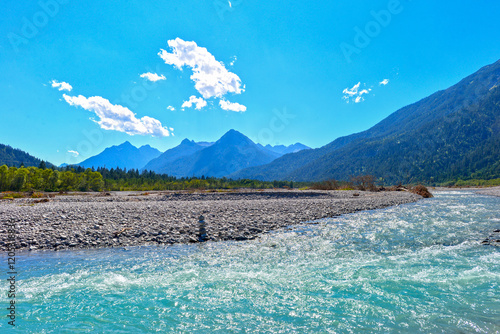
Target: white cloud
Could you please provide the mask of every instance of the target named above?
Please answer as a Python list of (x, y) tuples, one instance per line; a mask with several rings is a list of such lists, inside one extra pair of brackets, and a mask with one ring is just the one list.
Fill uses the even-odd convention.
[(79, 156), (79, 152), (72, 150), (68, 150), (67, 152), (71, 154), (75, 157), (78, 157)]
[(241, 79), (235, 74), (229, 71), (225, 68), (224, 64), (216, 60), (214, 56), (204, 47), (200, 47), (193, 41), (185, 41), (177, 37), (175, 40), (169, 40), (168, 45), (172, 50), (172, 54), (162, 49), (158, 54), (165, 62), (166, 64), (173, 65), (182, 71), (183, 66), (187, 66), (191, 68), (193, 73), (190, 78), (195, 82), (195, 89), (206, 99), (214, 97), (221, 98), (228, 93), (241, 94), (244, 90), (241, 84)]
[(346, 101), (348, 104), (350, 101), (354, 101), (354, 103), (359, 103), (365, 100), (363, 96), (363, 95), (368, 94), (373, 89), (370, 89), (372, 88), (359, 90), (360, 86), (361, 86), (361, 82), (359, 82), (351, 88), (345, 88), (343, 91), (344, 96), (343, 97)]
[(220, 107), (224, 110), (228, 110), (238, 112), (245, 112), (247, 108), (245, 106), (238, 103), (232, 103), (228, 101), (222, 99), (219, 101)]
[(343, 91), (343, 93), (349, 97), (351, 97), (357, 94), (359, 87), (361, 83), (362, 82), (358, 82), (358, 84), (357, 84), (350, 89), (346, 88)]
[(159, 75), (155, 73), (148, 72), (140, 75), (141, 78), (145, 78), (150, 81), (154, 82), (162, 80), (166, 80), (166, 77), (163, 75)]
[(93, 112), (99, 117), (99, 121), (95, 121), (105, 130), (113, 130), (126, 133), (130, 135), (151, 135), (157, 137), (169, 136), (169, 131), (167, 127), (163, 127), (160, 121), (147, 116), (138, 119), (132, 111), (127, 108), (120, 105), (114, 105), (108, 100), (100, 96), (96, 96), (87, 98), (81, 95), (77, 96), (70, 96), (62, 94), (67, 103), (73, 106), (79, 106), (89, 111)]
[(167, 109), (171, 111), (175, 111), (175, 108), (172, 106), (168, 106)]
[(52, 80), (51, 83), (52, 87), (57, 88), (58, 88), (59, 91), (64, 91), (62, 90), (68, 91), (68, 92), (72, 90), (72, 86), (68, 83), (64, 82), (59, 82), (55, 80)]
[(191, 96), (189, 100), (184, 102), (181, 107), (182, 108), (191, 108), (195, 103), (196, 107), (195, 107), (198, 111), (207, 105), (207, 102), (202, 98), (197, 98), (193, 95), (194, 96)]
[(380, 83), (379, 81), (379, 85), (384, 85), (384, 86), (388, 84), (389, 83), (389, 79), (386, 79), (382, 80)]
[(362, 96), (364, 94), (368, 94), (371, 89), (368, 90), (364, 89), (362, 90), (357, 94), (360, 96)]
[(233, 66), (237, 59), (237, 57), (235, 56), (233, 56), (233, 60), (230, 62), (230, 66)]

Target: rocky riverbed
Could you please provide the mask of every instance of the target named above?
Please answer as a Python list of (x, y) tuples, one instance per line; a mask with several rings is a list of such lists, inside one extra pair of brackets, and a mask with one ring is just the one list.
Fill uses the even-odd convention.
[(59, 195), (48, 199), (17, 199), (0, 201), (0, 247), (5, 251), (9, 245), (9, 230), (15, 229), (16, 235), (15, 245), (17, 249), (32, 250), (50, 249), (54, 250), (86, 248), (117, 247), (140, 245), (166, 245), (180, 243), (198, 242), (198, 216), (204, 215), (208, 240), (216, 241), (225, 240), (243, 240), (256, 238), (259, 234), (292, 225), (364, 210), (371, 210), (418, 201), (420, 196), (406, 192), (321, 191), (275, 190), (257, 191), (181, 193), (169, 192), (138, 193), (122, 192), (103, 194), (96, 193)]

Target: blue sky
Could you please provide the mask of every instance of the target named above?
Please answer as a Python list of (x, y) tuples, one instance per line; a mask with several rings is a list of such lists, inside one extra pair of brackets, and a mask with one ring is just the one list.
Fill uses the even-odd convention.
[(19, 148), (56, 164), (80, 161), (127, 140), (137, 146), (148, 144), (163, 151), (177, 145), (184, 138), (213, 142), (230, 129), (235, 129), (263, 144), (289, 144), (300, 142), (312, 147), (320, 147), (339, 137), (367, 129), (398, 109), (451, 85), (482, 67), (500, 59), (500, 3), (496, 1), (458, 1), (450, 2), (394, 0), (376, 1), (275, 1), (267, 2), (246, 0), (170, 1), (99, 1), (44, 0), (5, 3), (0, 24), (0, 102), (0, 143)]

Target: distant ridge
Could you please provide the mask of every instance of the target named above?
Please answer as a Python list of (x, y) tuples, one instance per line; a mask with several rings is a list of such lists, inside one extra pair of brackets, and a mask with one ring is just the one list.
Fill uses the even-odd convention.
[(288, 146), (282, 145), (271, 146), (271, 145), (262, 146), (266, 149), (277, 153), (281, 154), (282, 155), (290, 153), (295, 153), (304, 150), (310, 149), (311, 148), (307, 146), (300, 143), (296, 143)]
[(239, 169), (267, 163), (285, 154), (281, 152), (291, 152), (309, 148), (305, 145), (298, 143), (288, 146), (280, 145), (275, 147), (268, 145), (265, 147), (260, 144), (256, 144), (247, 137), (235, 130), (231, 130), (224, 134), (216, 143), (208, 142), (195, 142), (191, 140), (185, 139), (177, 146), (165, 152), (145, 165), (142, 170), (150, 170), (157, 173), (166, 174), (178, 177), (201, 176), (212, 176), (221, 177), (234, 172)]
[(78, 165), (87, 168), (92, 168), (105, 167), (109, 169), (118, 167), (124, 169), (141, 169), (146, 163), (160, 155), (160, 151), (148, 145), (145, 145), (139, 148), (133, 146), (130, 142), (126, 141), (120, 145), (107, 148), (104, 151), (97, 155), (89, 158), (77, 164)]
[(184, 157), (189, 156), (203, 149), (212, 145), (214, 143), (206, 143), (208, 142), (198, 143), (194, 142), (187, 139), (184, 139), (179, 145), (173, 148), (166, 151), (159, 156), (149, 161), (146, 165), (141, 168), (144, 170), (148, 170), (163, 174), (170, 170), (171, 170), (171, 164), (175, 161), (179, 159)]
[[(161, 159), (157, 159), (146, 165), (145, 169), (152, 166), (156, 168), (152, 171), (159, 173), (165, 173), (169, 175), (178, 177), (199, 176), (222, 177), (242, 168), (264, 164), (268, 163), (277, 158), (279, 154), (268, 150), (256, 144), (247, 137), (235, 130), (230, 130), (217, 141), (208, 147), (202, 147), (194, 142), (185, 140), (177, 147), (165, 152), (163, 156), (162, 164), (155, 165)], [(184, 156), (172, 158), (183, 151)], [(195, 152), (191, 154), (185, 154), (187, 149)]]

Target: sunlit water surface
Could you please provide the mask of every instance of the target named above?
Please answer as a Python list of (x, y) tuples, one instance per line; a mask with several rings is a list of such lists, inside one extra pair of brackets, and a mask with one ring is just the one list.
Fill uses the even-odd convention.
[[(138, 247), (127, 249), (24, 253), (18, 256), (17, 332), (49, 333), (90, 332), (137, 333), (154, 332), (235, 333), (346, 333), (353, 332), (498, 333), (500, 329), (500, 248), (479, 244), (494, 230), (500, 228), (500, 198), (476, 195), (471, 192), (438, 192), (435, 198), (383, 210), (361, 212), (267, 234), (253, 241), (211, 243), (165, 247)], [(5, 318), (0, 324), (1, 333), (9, 327)], [(7, 305), (7, 298), (2, 293), (2, 305)]]

